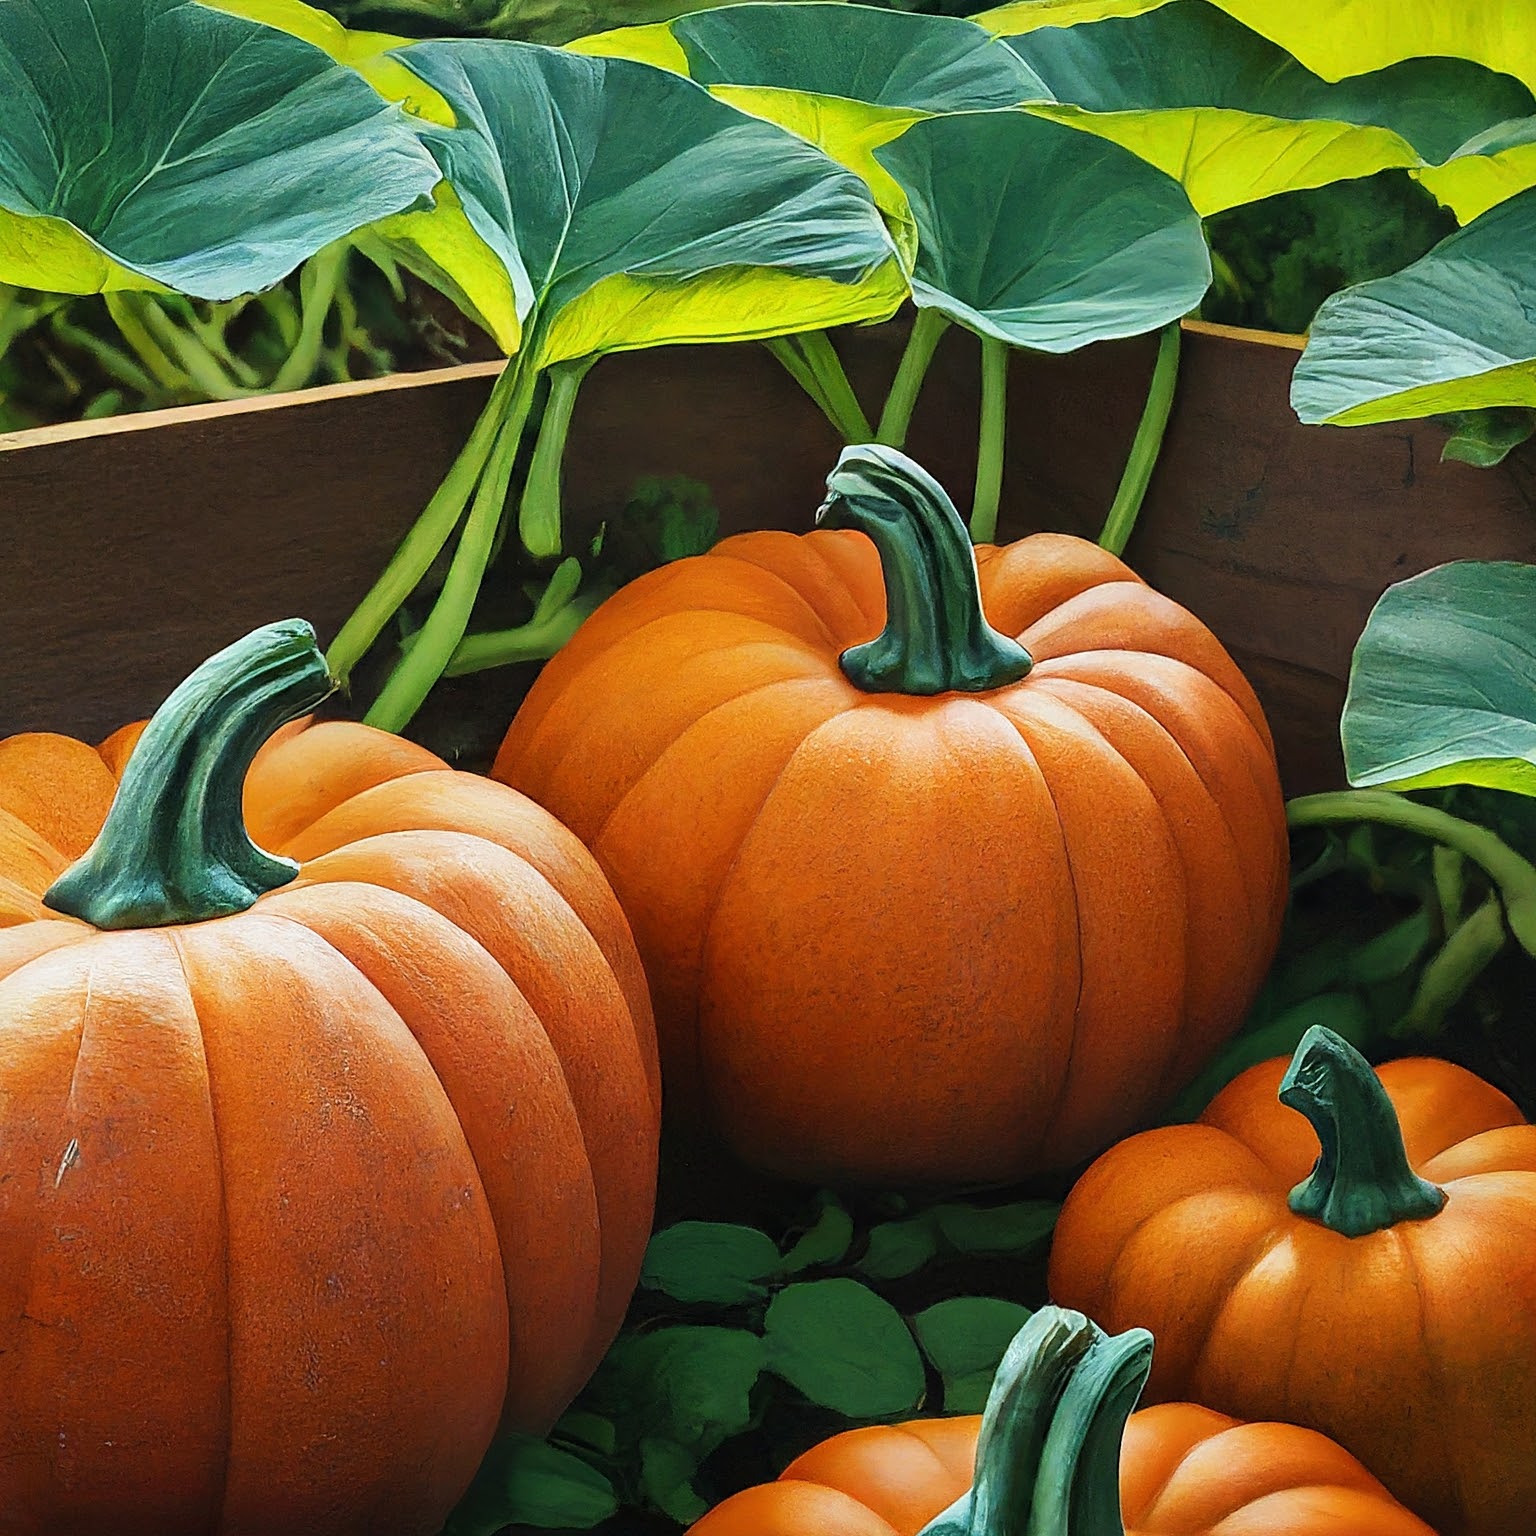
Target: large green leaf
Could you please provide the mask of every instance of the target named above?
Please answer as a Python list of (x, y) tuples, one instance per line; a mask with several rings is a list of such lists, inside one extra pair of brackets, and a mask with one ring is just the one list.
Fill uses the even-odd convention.
[(440, 175), (405, 115), (315, 46), (275, 30), (180, 0), (9, 0), (0, 37), (0, 282), (70, 293), (162, 286), (206, 299), (228, 299), (275, 283), (324, 246), (381, 217), (427, 204)]
[(1536, 33), (1530, 0), (1327, 0), (1216, 0), (1224, 10), (1278, 44), (1325, 79), (1335, 80), (1376, 70), (1407, 58), (1446, 57), (1470, 60), (1511, 75), (1536, 91)]
[(683, 17), (662, 26), (628, 27), (579, 41), (577, 51), (639, 60), (689, 76), (721, 99), (799, 134), (866, 179), (883, 208), (900, 220), (906, 216), (901, 196), (871, 152), (925, 117), (949, 112), (1007, 107), (1050, 94), (1017, 55), (972, 22), (958, 18), (917, 15), (825, 1), (815, 4), (744, 3)]
[(1536, 304), (1532, 304), (1532, 274), (1536, 267), (1536, 188), (1498, 205), (1399, 273), (1355, 286), (1329, 298), (1320, 308), (1292, 380), (1291, 401), (1302, 421), (1352, 425), (1496, 406), (1536, 405)]
[(1536, 116), (1525, 116), (1501, 123), (1470, 139), (1444, 165), (1423, 169), (1416, 173), (1422, 184), (1455, 213), (1459, 221), (1467, 224), (1490, 208), (1536, 183)]
[(1356, 787), (1422, 788), (1472, 783), (1536, 796), (1536, 567), (1519, 563), (1463, 561), (1441, 566), (1389, 588), (1375, 607), (1355, 651), (1341, 731), (1349, 780)]
[[(585, 57), (534, 45), (477, 41), (422, 43), (396, 55), (450, 104), (458, 127), (421, 126), (475, 238), (430, 250), (431, 260), (465, 292), (498, 292), (498, 302), (481, 313), (512, 314), (531, 332), (534, 366), (667, 343), (750, 339), (890, 315), (905, 295), (905, 281), (890, 238), (865, 184), (792, 134), (738, 112), (686, 79), (630, 60)], [(519, 338), (503, 320), (497, 337), (510, 351)], [(408, 233), (419, 247), (427, 215)]]
[(1031, 14), (1029, 31), (1003, 37), (1038, 76), (1055, 102), (1031, 110), (1125, 145), (1180, 180), (1203, 216), (1280, 193), (1397, 168), (1416, 168), (1445, 160), (1492, 126), (1536, 110), (1536, 101), (1522, 84), (1461, 59), (1416, 59), (1334, 85), (1294, 61), (1281, 49), (1204, 0), (1174, 0), (1137, 16), (1046, 26)]
[(1212, 274), (1198, 216), (1178, 183), (1117, 145), (1014, 110), (927, 118), (875, 153), (909, 200), (920, 236), (912, 287), (914, 300), (985, 336), (1046, 352), (1068, 352), (1098, 340), (1140, 334), (1181, 316), (1198, 304)]

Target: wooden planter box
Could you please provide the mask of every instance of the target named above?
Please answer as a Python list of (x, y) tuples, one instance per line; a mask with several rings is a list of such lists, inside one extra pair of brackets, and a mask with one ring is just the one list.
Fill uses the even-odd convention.
[[(257, 624), (287, 615), (309, 617), (326, 640), (361, 598), (449, 465), (487, 394), (497, 364), (0, 436), (0, 734), (49, 729), (94, 739), (146, 712), (201, 658)], [(1494, 471), (1439, 462), (1445, 431), (1431, 422), (1349, 430), (1301, 427), (1286, 401), (1295, 340), (1189, 325), (1177, 404), (1128, 559), (1147, 579), (1205, 619), (1251, 676), (1274, 726), (1287, 791), (1306, 792), (1342, 782), (1336, 727), (1353, 645), (1374, 601), (1389, 583), (1454, 557), (1536, 560), (1536, 455), (1523, 449)], [(575, 534), (620, 509), (636, 476), (684, 474), (712, 487), (725, 533), (758, 526), (807, 528), (839, 445), (830, 427), (761, 347), (694, 347), (612, 357), (584, 385), (567, 456), (566, 511)], [(1010, 383), (1010, 443), (1001, 537), (1052, 527), (1095, 537), (1118, 480), (1149, 380), (1155, 342), (1145, 337), (1060, 358), (1016, 356)], [(910, 448), (966, 505), (974, 466), (977, 376), (975, 341), (956, 331), (942, 346), (913, 425)], [(423, 737), (474, 762), (498, 739), (532, 673), (526, 666), (443, 685), (420, 720)], [(903, 329), (892, 324), (845, 338), (850, 370), (866, 401), (879, 400), (901, 350)]]

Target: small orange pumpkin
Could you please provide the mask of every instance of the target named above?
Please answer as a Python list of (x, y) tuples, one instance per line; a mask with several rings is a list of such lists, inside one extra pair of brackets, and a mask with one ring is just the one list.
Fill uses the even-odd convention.
[(498, 1423), (542, 1430), (574, 1395), (617, 1329), (642, 1261), (654, 1188), (659, 1093), (646, 985), (624, 918), (594, 862), (574, 838), (532, 802), (384, 733), (340, 722), (281, 732), (250, 762), (264, 738), (330, 691), (310, 626), (294, 621), (260, 630), (216, 656), (175, 691), (144, 732), (131, 727), (97, 750), (58, 735), (0, 741), (0, 1526), (30, 1536), (82, 1533), (434, 1533), (472, 1475)]
[(1160, 1339), (1150, 1387), (1153, 1398), (1193, 1397), (1236, 1415), (1281, 1417), (1314, 1427), (1344, 1445), (1444, 1536), (1529, 1536), (1536, 1513), (1536, 1131), (1501, 1092), (1459, 1067), (1433, 1059), (1394, 1060), (1376, 1074), (1348, 1042), (1319, 1026), (1305, 1035), (1293, 1058), (1255, 1065), (1219, 1094), (1197, 1124), (1152, 1130), (1119, 1144), (1088, 1169), (1067, 1200), (1053, 1242), (1049, 1285), (1056, 1300), (1093, 1309), (1110, 1327), (1149, 1326)]
[(1264, 716), (1240, 671), (1204, 627), (1093, 543), (1050, 533), (975, 552), (944, 490), (908, 458), (886, 448), (845, 450), (813, 533), (750, 532), (641, 578), (602, 605), (544, 670), (508, 732), (493, 772), (550, 809), (592, 848), (629, 914), (653, 988), (670, 1112), (712, 1123), (747, 1161), (791, 1177), (895, 1183), (1003, 1181), (1091, 1156), (1178, 1089), (1240, 1021), (1273, 953), (1286, 894), (1287, 846), (1280, 790)]
[(791, 1463), (778, 1481), (733, 1495), (693, 1526), (691, 1536), (1209, 1536), (1435, 1536), (1348, 1453), (1315, 1432), (1280, 1423), (1243, 1423), (1192, 1404), (1168, 1404), (1129, 1415), (1151, 1366), (1152, 1337), (1139, 1328), (1111, 1339), (1080, 1314), (1049, 1306), (1034, 1315), (1015, 1338), (997, 1371), (985, 1414), (858, 1429), (833, 1437)]

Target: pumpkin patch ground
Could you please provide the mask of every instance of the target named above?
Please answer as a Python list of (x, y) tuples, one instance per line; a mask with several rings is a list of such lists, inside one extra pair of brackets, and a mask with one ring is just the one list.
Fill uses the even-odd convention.
[[(0, 718), (0, 1530), (18, 1536), (685, 1536), (1529, 1536), (1536, 1512), (1536, 585), (1529, 523), (1536, 472), (1536, 13), (1406, 0), (1284, 7), (1245, 0), (743, 0), (506, 0), (14, 0), (0, 7), (0, 490)], [(461, 358), (474, 364), (421, 384), (380, 374)]]

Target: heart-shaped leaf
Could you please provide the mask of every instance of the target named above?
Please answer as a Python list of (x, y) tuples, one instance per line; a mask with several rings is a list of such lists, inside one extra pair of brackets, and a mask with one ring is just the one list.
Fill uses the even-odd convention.
[(448, 1520), (443, 1536), (492, 1536), (513, 1524), (569, 1530), (589, 1530), (618, 1511), (618, 1497), (609, 1479), (575, 1455), (527, 1435), (511, 1435), (493, 1445), (472, 1486)]
[(1123, 144), (1180, 180), (1202, 216), (1284, 192), (1400, 167), (1417, 168), (1445, 160), (1495, 124), (1536, 111), (1530, 91), (1514, 80), (1462, 59), (1416, 58), (1334, 85), (1314, 74), (1272, 43), (1205, 0), (1173, 0), (1143, 14), (1061, 26), (1037, 5), (1014, 9), (1015, 25), (1029, 29), (1004, 37), (1059, 102), (1029, 109)]
[(923, 118), (949, 112), (1001, 108), (1050, 95), (1019, 57), (972, 22), (955, 17), (923, 16), (842, 3), (777, 4), (745, 3), (685, 16), (663, 26), (629, 27), (581, 40), (577, 51), (637, 59), (684, 74), (741, 109), (790, 129), (866, 179), (885, 210), (901, 220), (906, 214), (900, 195), (871, 153)]
[(876, 319), (894, 312), (906, 287), (893, 246), (865, 185), (802, 140), (732, 109), (684, 78), (627, 60), (590, 58), (532, 45), (489, 42), (425, 42), (397, 56), (451, 105), (458, 128), (422, 125), (422, 136), (442, 167), (474, 239), (436, 242), (426, 233), (436, 214), (391, 229), (421, 249), (467, 293), (500, 292), (490, 318), (504, 347), (518, 345), (508, 313), (533, 333), (533, 366), (666, 343), (753, 339), (830, 324)]
[(653, 1237), (647, 1249), (639, 1284), (687, 1303), (733, 1304), (758, 1299), (767, 1294), (761, 1280), (781, 1270), (781, 1259), (777, 1246), (763, 1231), (739, 1225), (701, 1221), (683, 1221), (666, 1228)]
[(878, 1419), (912, 1411), (921, 1401), (925, 1380), (921, 1358), (908, 1328), (894, 1308), (867, 1287), (851, 1279), (839, 1278), (793, 1284), (777, 1294), (767, 1311), (764, 1326), (768, 1369), (787, 1381), (812, 1402), (854, 1419)]
[(935, 1304), (913, 1317), (913, 1328), (925, 1353), (945, 1382), (943, 1407), (946, 1414), (979, 1413), (984, 1409), (996, 1370), (1012, 1339), (1031, 1315), (1028, 1308), (1005, 1300), (986, 1297), (955, 1297)]
[(377, 219), (428, 203), (439, 174), (404, 113), (315, 46), (265, 26), (180, 0), (12, 0), (0, 44), (0, 282), (70, 293), (161, 287), (212, 300), (228, 299), (274, 284), (323, 247)]
[(1420, 788), (1471, 783), (1536, 796), (1536, 567), (1515, 562), (1467, 562), (1441, 566), (1389, 588), (1375, 607), (1355, 651), (1341, 731), (1349, 781), (1358, 787)]
[(1291, 401), (1302, 421), (1353, 425), (1489, 407), (1536, 405), (1536, 307), (1530, 302), (1532, 261), (1536, 251), (1536, 188), (1505, 201), (1398, 273), (1355, 286), (1325, 300), (1313, 322), (1307, 347), (1292, 376)]
[(1099, 340), (1139, 334), (1181, 317), (1195, 306), (1211, 280), (1211, 267), (1198, 216), (1178, 183), (1119, 146), (1018, 111), (992, 111), (935, 117), (912, 125), (899, 139), (874, 152), (906, 194), (920, 235), (912, 282), (913, 300), (987, 337), (1046, 352), (1069, 352)]

